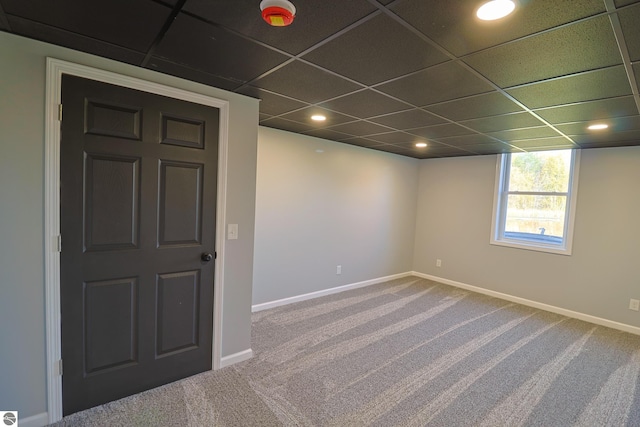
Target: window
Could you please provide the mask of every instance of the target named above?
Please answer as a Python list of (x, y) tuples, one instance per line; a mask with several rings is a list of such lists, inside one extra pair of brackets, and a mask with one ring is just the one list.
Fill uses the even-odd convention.
[(569, 255), (571, 250), (578, 178), (579, 150), (556, 150), (551, 151), (503, 154), (498, 157), (491, 244)]

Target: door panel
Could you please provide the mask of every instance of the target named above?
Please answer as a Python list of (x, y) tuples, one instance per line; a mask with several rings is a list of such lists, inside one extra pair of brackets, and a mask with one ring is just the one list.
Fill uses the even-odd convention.
[(138, 328), (137, 302), (138, 287), (137, 278), (127, 278), (123, 279), (91, 282), (85, 284), (84, 326), (86, 335), (85, 348), (85, 369), (87, 374), (91, 374), (137, 362), (138, 344), (137, 332)]
[(204, 135), (205, 123), (201, 121), (195, 121), (184, 118), (174, 117), (164, 114), (162, 118), (162, 132), (161, 143), (196, 148), (204, 149)]
[(136, 106), (129, 106), (113, 104), (87, 99), (86, 102), (86, 113), (85, 124), (87, 133), (95, 135), (111, 136), (136, 140), (140, 140), (141, 134), (141, 108)]
[(139, 174), (140, 158), (133, 158), (87, 154), (85, 156), (84, 174), (85, 190), (84, 198), (85, 202), (85, 251), (128, 249), (137, 248), (139, 227), (139, 194), (140, 178)]
[(211, 369), (212, 359), (214, 262), (202, 262), (201, 253), (215, 251), (215, 222), (219, 109), (71, 76), (64, 75), (62, 92), (64, 115), (61, 144), (61, 231), (63, 238), (61, 257), (61, 297), (63, 376), (63, 411), (65, 415)]
[(158, 297), (157, 344), (157, 354), (161, 356), (174, 352), (198, 346), (198, 334), (199, 324), (198, 320), (200, 275), (198, 270), (185, 272), (162, 274), (158, 275), (157, 290)]
[(163, 246), (181, 244), (198, 244), (201, 240), (202, 185), (203, 164), (169, 162), (160, 160), (160, 186), (159, 190), (160, 208), (159, 217), (159, 245)]

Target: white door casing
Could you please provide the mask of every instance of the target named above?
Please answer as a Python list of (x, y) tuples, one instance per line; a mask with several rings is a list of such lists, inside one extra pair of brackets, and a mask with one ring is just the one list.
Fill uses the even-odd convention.
[(45, 218), (44, 230), (46, 351), (47, 402), (48, 419), (51, 424), (62, 419), (61, 337), (60, 319), (60, 191), (60, 135), (59, 108), (61, 101), (62, 75), (67, 74), (152, 93), (204, 105), (216, 107), (220, 110), (220, 115), (216, 225), (216, 251), (214, 287), (214, 304), (212, 364), (214, 369), (221, 368), (222, 317), (224, 278), (226, 204), (229, 103), (227, 101), (172, 87), (52, 58), (47, 58), (45, 121)]

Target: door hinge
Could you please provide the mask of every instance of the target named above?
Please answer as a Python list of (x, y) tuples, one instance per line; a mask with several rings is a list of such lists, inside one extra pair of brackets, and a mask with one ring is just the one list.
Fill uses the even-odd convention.
[(62, 120), (63, 110), (63, 106), (64, 105), (60, 104), (58, 106), (58, 119), (61, 123)]
[(58, 362), (58, 375), (62, 376), (63, 374), (63, 361), (61, 358)]
[(61, 253), (62, 247), (61, 235), (58, 235), (56, 241), (56, 251)]
[(214, 259), (217, 259), (217, 252), (214, 252)]

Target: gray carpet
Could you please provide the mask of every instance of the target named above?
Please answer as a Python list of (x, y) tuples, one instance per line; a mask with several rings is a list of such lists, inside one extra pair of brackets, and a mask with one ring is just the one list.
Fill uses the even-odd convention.
[(413, 277), (409, 277), (253, 314), (253, 359), (216, 372), (209, 372), (64, 418), (58, 426), (383, 426), (640, 426), (640, 337)]

